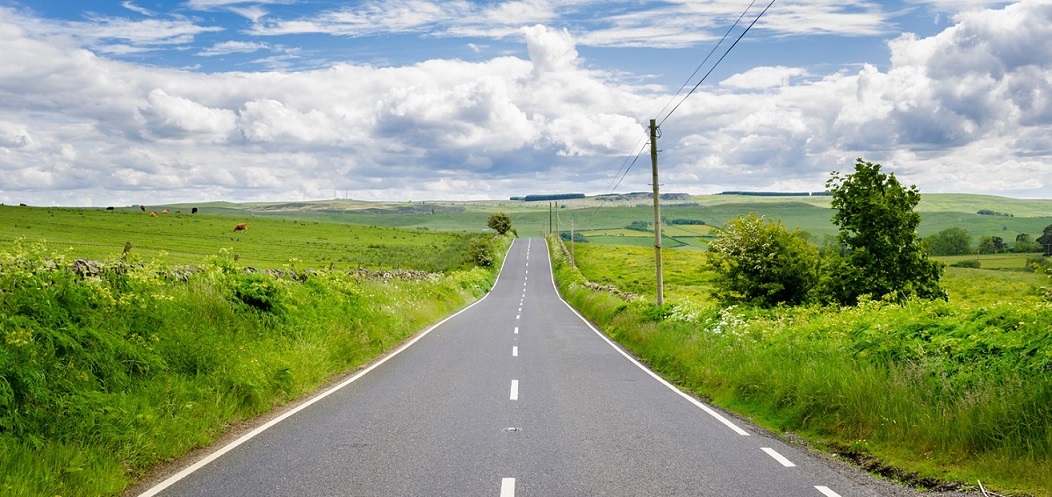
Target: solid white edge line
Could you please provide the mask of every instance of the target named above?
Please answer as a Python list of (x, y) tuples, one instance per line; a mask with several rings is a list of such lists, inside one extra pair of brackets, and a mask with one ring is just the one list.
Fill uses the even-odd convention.
[[(152, 497), (205, 466), (270, 428), (352, 383), (399, 354), (440, 326), (485, 300), (492, 292), (492, 288), (483, 297), (426, 329), (413, 338), (396, 349), (346, 380), (299, 405), (238, 438), (221, 448), (143, 492), (137, 497)], [(503, 273), (507, 257), (507, 252), (493, 287), (495, 288)]]
[(827, 497), (841, 497), (839, 494), (832, 490), (828, 487), (824, 486), (814, 486), (818, 491)]
[(512, 380), (511, 383), (510, 396), (510, 400), (518, 400), (518, 396), (519, 384), (518, 380)]
[(515, 478), (503, 478), (501, 481), (500, 497), (514, 497), (515, 493)]
[(761, 450), (762, 450), (782, 465), (786, 467), (795, 467), (796, 465), (776, 451), (772, 448), (766, 447), (762, 447)]
[(552, 286), (556, 288), (556, 293), (561, 301), (583, 322), (595, 333), (623, 356), (642, 370), (665, 386), (696, 406), (701, 409), (738, 434), (744, 436), (749, 436), (748, 432), (739, 427), (715, 410), (677, 388), (666, 380), (645, 366), (625, 351), (599, 330), (589, 321), (574, 308), (558, 293), (554, 278), (554, 268), (550, 267)]

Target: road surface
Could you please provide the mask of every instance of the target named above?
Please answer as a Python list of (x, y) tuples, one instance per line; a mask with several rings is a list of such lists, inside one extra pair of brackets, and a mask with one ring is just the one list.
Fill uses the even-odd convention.
[(418, 337), (415, 342), (320, 397), (259, 428), (142, 494), (172, 496), (604, 496), (876, 496), (887, 488), (867, 482), (678, 392), (636, 363), (578, 316), (556, 293), (544, 240), (516, 240), (491, 294)]

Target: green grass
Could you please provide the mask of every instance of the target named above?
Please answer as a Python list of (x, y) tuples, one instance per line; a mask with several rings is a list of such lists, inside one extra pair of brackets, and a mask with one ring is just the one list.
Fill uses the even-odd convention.
[(949, 265), (962, 261), (979, 261), (981, 269), (1019, 271), (1029, 271), (1027, 264), (1028, 259), (1041, 258), (1041, 254), (1026, 254), (1005, 253), (1001, 254), (992, 254), (949, 256), (933, 257), (937, 260)]
[[(172, 264), (192, 264), (222, 249), (231, 249), (243, 266), (261, 268), (283, 268), (290, 264), (317, 269), (355, 269), (360, 266), (371, 269), (418, 269), (430, 271), (444, 271), (458, 265), (472, 234), (449, 233), (426, 230), (410, 230), (309, 221), (270, 218), (226, 217), (217, 215), (177, 213), (152, 217), (138, 210), (116, 210), (0, 207), (0, 250), (10, 249), (16, 240), (45, 241), (55, 249), (68, 250), (78, 258), (102, 259), (120, 256), (127, 241), (133, 244), (132, 253), (145, 259), (162, 258)], [(234, 224), (247, 223), (248, 231), (233, 232)]]
[(70, 257), (38, 243), (19, 241), (0, 253), (0, 455), (0, 494), (18, 496), (85, 496), (116, 495), (156, 465), (213, 442), (231, 424), (252, 417), (305, 394), (339, 374), (358, 367), (480, 295), (491, 286), (497, 269), (464, 269), (407, 280), (369, 280), (339, 270), (313, 273), (301, 281), (258, 272), (248, 274), (229, 250), (202, 260), (188, 277), (179, 269), (135, 256), (126, 263), (111, 259), (97, 276), (79, 276), (70, 269)]
[[(912, 301), (900, 306), (872, 301), (854, 308), (808, 307), (762, 310), (743, 307), (720, 309), (707, 298), (709, 275), (699, 271), (706, 254), (677, 250), (666, 288), (666, 308), (653, 308), (653, 251), (623, 247), (578, 245), (576, 261), (580, 271), (571, 270), (557, 250), (553, 255), (559, 288), (573, 305), (666, 378), (716, 404), (745, 415), (776, 432), (792, 431), (829, 452), (877, 459), (898, 469), (907, 482), (956, 481), (974, 484), (977, 479), (999, 492), (1052, 496), (1048, 469), (1052, 464), (1052, 307), (1041, 288), (1052, 284), (1047, 276), (1025, 272), (948, 268), (943, 281), (950, 296), (949, 302)], [(609, 293), (590, 291), (581, 284), (586, 278), (643, 294), (644, 300), (628, 303)]]

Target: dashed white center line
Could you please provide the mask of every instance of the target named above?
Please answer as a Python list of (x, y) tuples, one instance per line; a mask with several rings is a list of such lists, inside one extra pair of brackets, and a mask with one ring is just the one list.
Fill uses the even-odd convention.
[(518, 309), (518, 313), (519, 311), (521, 314), (522, 309), (520, 306)]
[(516, 318), (516, 320), (520, 320), (521, 319), (521, 315), (517, 315)]
[(512, 380), (511, 383), (510, 396), (510, 400), (518, 400), (518, 396), (519, 384), (518, 380)]
[(825, 486), (814, 486), (818, 491), (827, 497), (842, 497), (838, 493)]
[(763, 447), (762, 450), (781, 464), (786, 467), (795, 467), (795, 464), (790, 461), (786, 458), (771, 448)]
[(514, 327), (514, 334), (518, 334), (519, 332), (519, 327)]
[(515, 493), (515, 478), (502, 478), (501, 484), (500, 497), (514, 497)]
[(517, 346), (513, 346), (512, 349), (512, 356), (514, 357), (518, 357), (518, 348)]

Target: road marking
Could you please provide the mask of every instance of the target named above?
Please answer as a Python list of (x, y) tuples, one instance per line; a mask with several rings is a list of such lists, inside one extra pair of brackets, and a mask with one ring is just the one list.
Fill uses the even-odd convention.
[(767, 447), (763, 447), (762, 450), (781, 464), (786, 467), (795, 467), (796, 465), (780, 454), (773, 449)]
[(519, 332), (519, 327), (514, 327), (514, 334), (518, 334)]
[(514, 497), (515, 493), (515, 478), (502, 478), (501, 484), (500, 497)]
[(518, 394), (519, 384), (518, 380), (512, 380), (511, 383), (510, 396), (510, 400), (518, 400)]
[(513, 357), (518, 357), (518, 347), (513, 345), (512, 352)]
[(521, 315), (517, 315), (516, 318), (516, 320), (520, 320), (521, 319)]
[[(643, 365), (630, 355), (594, 326), (560, 295), (559, 298), (577, 317), (596, 334), (628, 360), (656, 380), (717, 420), (738, 434), (744, 436), (749, 436), (749, 433), (736, 425), (717, 411), (677, 388), (666, 380)], [(552, 286), (557, 287), (554, 280), (554, 273), (550, 273)]]
[(825, 486), (814, 486), (817, 490), (827, 497), (842, 497), (838, 493)]
[(523, 308), (519, 307), (517, 312), (521, 313), (522, 309)]

